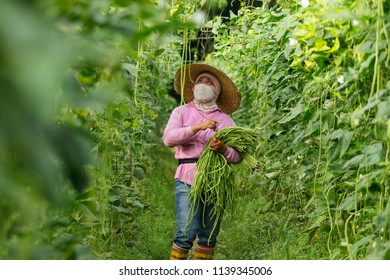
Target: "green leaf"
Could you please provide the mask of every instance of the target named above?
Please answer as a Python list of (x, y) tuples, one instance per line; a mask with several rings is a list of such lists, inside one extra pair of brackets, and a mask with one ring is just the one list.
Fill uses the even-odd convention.
[(136, 76), (137, 74), (137, 70), (135, 65), (128, 63), (122, 63), (122, 68), (128, 71), (131, 75)]
[(359, 72), (361, 72), (365, 69), (368, 68), (375, 57), (377, 55), (374, 53), (372, 54), (362, 63), (361, 64), (360, 69), (359, 67)]
[(340, 157), (342, 157), (348, 149), (349, 146), (351, 142), (352, 138), (354, 134), (354, 132), (349, 132), (345, 134), (344, 134), (341, 140), (340, 146), (341, 144), (340, 151)]
[(361, 169), (363, 167), (366, 167), (374, 165), (379, 162), (380, 162), (382, 157), (381, 154), (383, 148), (382, 143), (376, 143), (371, 145), (365, 146), (361, 149), (363, 153), (367, 155), (363, 162), (360, 165)]
[(146, 205), (136, 200), (133, 200), (132, 202), (133, 206), (141, 208), (144, 208), (145, 206)]
[(337, 51), (340, 47), (340, 43), (338, 37), (336, 37), (333, 47), (329, 50), (325, 51), (327, 53), (332, 53)]
[(351, 114), (351, 116), (352, 118), (361, 116), (365, 111), (369, 110), (374, 107), (378, 105), (381, 102), (377, 100), (376, 101), (370, 102), (362, 108), (359, 110)]
[(361, 154), (359, 155), (358, 155), (354, 157), (348, 161), (343, 165), (343, 169), (349, 169), (349, 168), (354, 166), (360, 164), (360, 162), (362, 162), (365, 156)]
[(346, 132), (346, 131), (342, 129), (339, 129), (333, 132), (332, 133), (329, 137), (329, 141), (330, 140), (340, 139)]
[(361, 149), (364, 154), (377, 154), (381, 152), (383, 147), (382, 144), (383, 143), (376, 143), (374, 144), (365, 146), (361, 148)]
[(381, 161), (381, 156), (378, 154), (372, 154), (368, 156), (360, 165), (361, 168), (370, 166), (374, 165), (379, 162)]
[(316, 33), (316, 29), (313, 23), (312, 25), (308, 25), (296, 28), (293, 32), (293, 36), (296, 38), (299, 38), (300, 40), (304, 40), (315, 37)]
[(280, 120), (277, 122), (282, 124), (287, 122), (293, 119), (297, 116), (304, 111), (305, 106), (301, 103), (298, 103), (297, 106), (292, 109), (290, 113), (289, 113), (284, 117)]
[(375, 236), (374, 235), (370, 235), (368, 236), (367, 236), (361, 239), (352, 245), (352, 250), (356, 252), (359, 248), (369, 243), (370, 243), (371, 240), (372, 242)]
[(327, 46), (327, 42), (321, 38), (315, 40), (315, 46), (309, 49), (308, 52), (308, 53), (312, 52), (321, 51), (327, 51), (331, 49), (329, 48), (331, 47)]
[(112, 207), (111, 205), (112, 209), (119, 213), (126, 214), (131, 214), (133, 211), (133, 209), (129, 208), (125, 208), (120, 206), (116, 206), (112, 205)]
[(390, 119), (390, 103), (389, 101), (385, 101), (378, 104), (376, 116), (372, 123), (385, 122)]
[(155, 57), (162, 55), (160, 54), (164, 53), (165, 49), (158, 49), (154, 52), (154, 56), (157, 56)]
[(355, 205), (355, 197), (354, 195), (349, 195), (351, 196), (347, 197), (339, 207), (337, 207), (337, 210), (344, 210), (349, 211), (353, 209), (354, 209)]
[(375, 52), (374, 43), (374, 41), (368, 40), (366, 41), (362, 44), (362, 45), (357, 48), (357, 52), (364, 52), (362, 53), (371, 52)]

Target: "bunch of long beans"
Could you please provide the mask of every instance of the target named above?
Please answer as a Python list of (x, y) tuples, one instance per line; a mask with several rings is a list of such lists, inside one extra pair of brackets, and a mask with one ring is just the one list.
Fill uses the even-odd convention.
[[(236, 189), (234, 186), (235, 181), (233, 169), (222, 154), (212, 151), (209, 145), (210, 139), (207, 144), (198, 161), (196, 167), (197, 170), (194, 179), (189, 195), (191, 203), (191, 208), (190, 215), (194, 215), (201, 202), (203, 205), (203, 213), (206, 206), (211, 205), (212, 207), (211, 214), (212, 218), (215, 218), (212, 232), (214, 231), (218, 222), (226, 211), (232, 208), (236, 193)], [(229, 147), (236, 149), (243, 158), (243, 162), (247, 163), (251, 169), (257, 166), (257, 161), (254, 156), (258, 145), (257, 138), (257, 133), (255, 130), (236, 126), (224, 128), (216, 132), (213, 137), (224, 142)]]

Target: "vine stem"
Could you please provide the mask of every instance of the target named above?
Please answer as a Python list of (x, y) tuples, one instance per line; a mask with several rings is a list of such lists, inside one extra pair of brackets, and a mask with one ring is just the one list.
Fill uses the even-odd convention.
[[(373, 78), (371, 86), (369, 101), (370, 102), (373, 96), (375, 90), (375, 86), (379, 87), (380, 85), (379, 81), (380, 77), (379, 53), (379, 40), (381, 36), (380, 35), (380, 29), (382, 21), (383, 13), (383, 5), (382, 0), (378, 0), (377, 13), (376, 31), (375, 52), (375, 58), (374, 71)], [(378, 93), (378, 88), (377, 91)]]
[(183, 106), (185, 102), (184, 95), (184, 91), (185, 77), (186, 67), (188, 67), (186, 64), (186, 63), (188, 59), (188, 47), (189, 43), (188, 36), (188, 27), (184, 27), (183, 34), (183, 40), (182, 59), (182, 63), (180, 69), (181, 77), (180, 84), (181, 89), (180, 96), (181, 94), (180, 110), (179, 119), (180, 119), (182, 112), (182, 104)]
[(317, 182), (317, 178), (320, 166), (321, 159), (322, 153), (322, 143), (323, 145), (322, 137), (323, 133), (322, 120), (322, 113), (323, 95), (321, 92), (320, 99), (320, 114), (319, 127), (320, 131), (319, 140), (319, 144), (318, 161), (315, 173), (314, 180), (314, 192), (313, 196), (315, 200), (316, 207), (318, 207), (317, 194), (316, 195), (317, 190), (317, 186), (316, 188)]
[(326, 192), (326, 194), (324, 191), (324, 197), (326, 201), (327, 207), (327, 213), (328, 213), (330, 229), (328, 235), (327, 244), (327, 248), (330, 256), (332, 255), (332, 251), (330, 246), (331, 244), (331, 238), (333, 230), (333, 221), (331, 212), (330, 203), (328, 197), (329, 192), (336, 186), (334, 185), (330, 187), (329, 188)]
[(357, 170), (355, 184), (355, 199), (354, 208), (355, 212), (353, 216), (354, 216), (352, 226), (352, 231), (355, 238), (356, 236), (356, 221), (358, 210), (358, 202), (359, 198), (358, 193), (359, 195), (358, 187), (358, 183), (360, 179), (360, 166)]
[[(141, 59), (143, 51), (143, 45), (142, 40), (138, 40), (138, 56), (136, 66), (136, 75), (134, 83), (134, 102), (136, 107), (138, 107), (138, 103), (137, 99), (138, 91), (139, 75), (141, 62)], [(141, 32), (142, 30), (142, 22), (140, 18), (138, 21), (138, 32)]]
[(353, 259), (350, 243), (349, 245), (348, 230), (348, 224), (350, 220), (354, 215), (352, 213), (347, 219), (345, 223), (344, 233), (346, 244), (348, 251), (349, 257), (352, 261)]

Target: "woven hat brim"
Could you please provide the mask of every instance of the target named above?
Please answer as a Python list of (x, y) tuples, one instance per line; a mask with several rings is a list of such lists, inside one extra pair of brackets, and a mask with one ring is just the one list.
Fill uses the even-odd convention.
[(176, 73), (175, 78), (175, 88), (178, 94), (182, 95), (182, 88), (183, 90), (183, 96), (186, 102), (191, 102), (194, 98), (192, 89), (194, 85), (196, 79), (201, 73), (205, 72), (209, 72), (216, 76), (219, 80), (221, 84), (221, 91), (218, 98), (216, 103), (221, 110), (227, 114), (230, 114), (237, 110), (240, 104), (241, 100), (241, 95), (237, 88), (231, 79), (224, 73), (218, 69), (208, 64), (196, 63), (183, 65)]

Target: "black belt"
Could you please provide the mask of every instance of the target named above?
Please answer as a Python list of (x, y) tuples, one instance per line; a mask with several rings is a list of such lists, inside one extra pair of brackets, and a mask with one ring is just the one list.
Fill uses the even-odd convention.
[(199, 158), (188, 158), (184, 159), (178, 159), (178, 167), (180, 164), (191, 163), (195, 163), (197, 162)]

